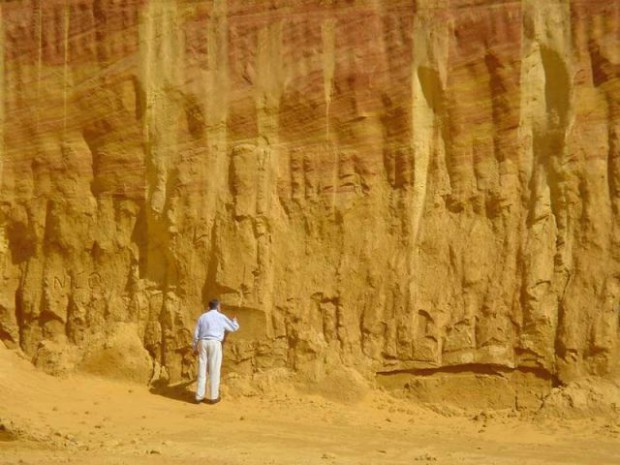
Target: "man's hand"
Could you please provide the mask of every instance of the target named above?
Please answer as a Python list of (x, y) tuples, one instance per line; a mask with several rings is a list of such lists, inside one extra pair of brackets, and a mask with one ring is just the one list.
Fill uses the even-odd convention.
[(198, 351), (197, 347), (194, 347), (192, 350), (193, 355), (197, 356), (198, 355)]

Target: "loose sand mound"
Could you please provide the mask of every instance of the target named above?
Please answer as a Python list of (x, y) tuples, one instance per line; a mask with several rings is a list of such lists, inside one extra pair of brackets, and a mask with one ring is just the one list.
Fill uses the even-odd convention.
[(116, 379), (121, 379), (145, 383), (149, 381), (153, 372), (153, 362), (138, 336), (135, 326), (123, 324), (115, 327), (110, 337), (102, 344), (91, 350), (79, 367), (83, 371)]
[(611, 380), (596, 378), (590, 378), (571, 383), (567, 386), (554, 389), (544, 400), (543, 405), (539, 413), (542, 417), (553, 417), (561, 419), (590, 418), (597, 416), (618, 420), (620, 416), (620, 379)]

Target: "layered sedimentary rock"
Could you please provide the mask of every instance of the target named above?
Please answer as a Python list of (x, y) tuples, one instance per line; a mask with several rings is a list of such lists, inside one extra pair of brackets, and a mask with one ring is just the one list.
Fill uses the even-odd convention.
[(431, 379), (435, 374), (498, 373), (536, 383), (620, 372), (620, 4), (612, 0), (416, 0), (245, 1), (223, 0), (17, 0), (0, 4), (0, 182), (0, 340), (19, 347), (46, 368), (100, 366), (112, 340), (149, 353), (156, 375), (178, 380), (192, 376), (194, 363), (189, 348), (193, 323), (210, 297), (219, 296), (227, 313), (239, 316), (243, 330), (229, 338), (226, 364), (241, 374), (285, 366), (318, 381), (330, 367), (345, 365), (369, 377)]

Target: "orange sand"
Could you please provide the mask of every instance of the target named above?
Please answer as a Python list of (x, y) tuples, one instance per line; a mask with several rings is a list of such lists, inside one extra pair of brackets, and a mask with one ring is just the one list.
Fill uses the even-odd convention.
[(45, 464), (78, 463), (115, 465), (128, 464), (369, 464), (519, 464), (620, 464), (620, 425), (617, 420), (594, 418), (563, 422), (555, 418), (524, 418), (512, 411), (450, 413), (448, 409), (429, 409), (375, 390), (358, 403), (337, 403), (323, 398), (276, 389), (264, 397), (226, 398), (216, 406), (191, 404), (191, 393), (182, 387), (157, 394), (141, 385), (79, 375), (57, 378), (42, 374), (12, 352), (0, 348), (0, 424), (0, 464)]

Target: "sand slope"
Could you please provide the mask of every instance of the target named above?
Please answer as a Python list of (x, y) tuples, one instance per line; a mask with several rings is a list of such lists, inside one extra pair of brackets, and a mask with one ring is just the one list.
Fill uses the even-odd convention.
[(170, 389), (163, 395), (150, 392), (146, 386), (83, 376), (56, 378), (38, 372), (14, 352), (0, 348), (0, 422), (4, 428), (0, 433), (0, 464), (46, 464), (69, 463), (109, 464), (191, 464), (195, 463), (240, 464), (499, 464), (620, 464), (620, 426), (617, 419), (599, 418), (565, 421), (552, 418), (522, 420), (513, 412), (482, 412), (449, 416), (447, 410), (440, 414), (426, 408), (376, 392), (370, 393), (363, 402), (355, 404), (334, 403), (321, 397), (287, 393), (277, 390), (261, 398), (227, 398), (216, 406), (192, 404), (182, 389)]

